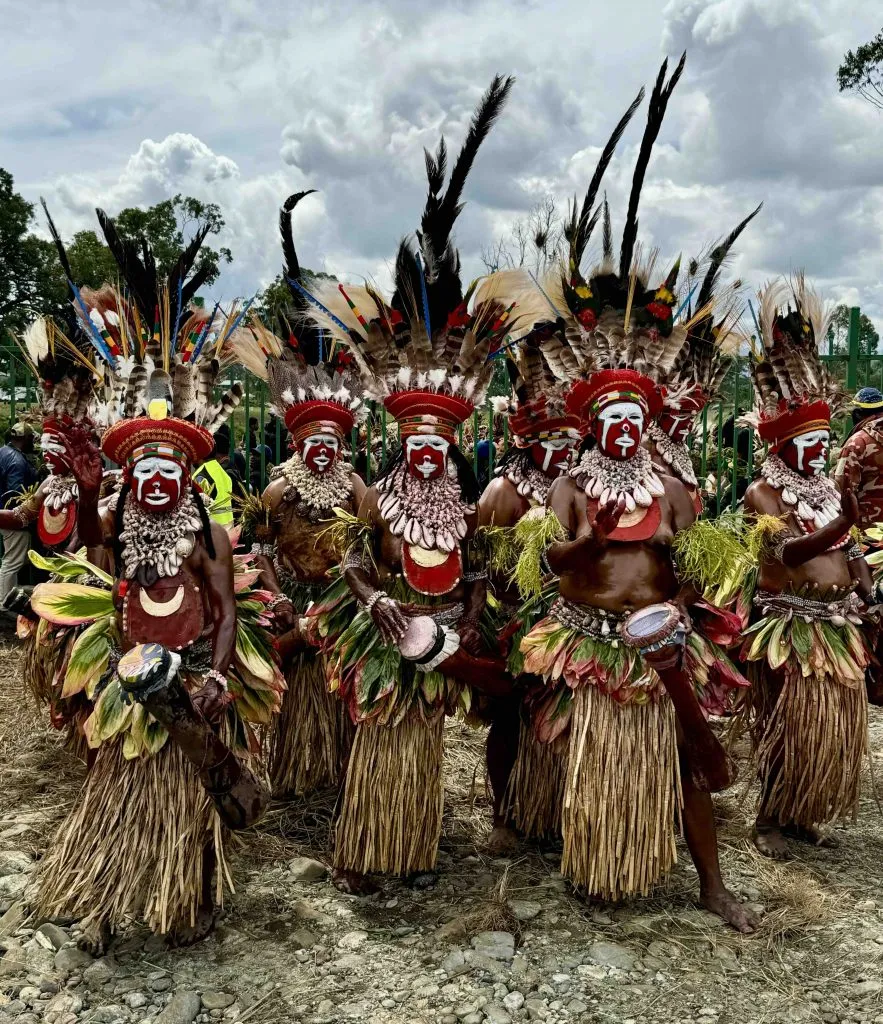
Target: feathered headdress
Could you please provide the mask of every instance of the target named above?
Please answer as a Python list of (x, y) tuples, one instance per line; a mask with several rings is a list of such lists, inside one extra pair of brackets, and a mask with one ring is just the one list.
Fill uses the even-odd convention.
[[(693, 412), (701, 411), (708, 403), (714, 401), (732, 364), (734, 352), (742, 340), (735, 328), (742, 311), (739, 295), (741, 282), (737, 281), (726, 287), (721, 286), (721, 273), (739, 236), (762, 208), (762, 202), (724, 238), (712, 247), (705, 260), (691, 262), (689, 277), (701, 273), (701, 281), (692, 286), (687, 282), (688, 293), (684, 313), (687, 330), (683, 345), (665, 379), (664, 410), (680, 411), (688, 404)], [(694, 304), (693, 294), (699, 292)]]
[(829, 428), (831, 417), (846, 408), (848, 398), (840, 383), (831, 375), (819, 357), (818, 346), (826, 336), (833, 312), (806, 282), (803, 274), (799, 273), (790, 281), (781, 278), (767, 284), (758, 294), (760, 346), (753, 346), (751, 368), (757, 408), (745, 417), (745, 421), (755, 427), (762, 440), (776, 447), (806, 431)]
[(323, 282), (312, 296), (304, 293), (313, 306), (310, 314), (331, 338), (346, 345), (354, 357), (368, 394), (383, 404), (400, 425), (403, 438), (416, 431), (438, 433), (453, 439), (455, 429), (484, 397), (495, 367), (488, 357), (498, 348), (512, 321), (512, 311), (498, 300), (493, 277), (462, 291), (459, 256), (451, 238), (454, 224), (461, 210), (465, 180), (479, 148), (501, 112), (514, 80), (497, 76), (483, 96), (445, 186), (448, 152), (443, 138), (433, 154), (426, 152), (428, 193), (417, 237), (417, 249), (407, 238), (400, 243), (395, 263), (395, 292), (388, 302), (372, 286), (353, 286)]
[[(608, 402), (628, 398), (639, 402), (652, 417), (661, 409), (661, 386), (685, 340), (688, 327), (674, 324), (675, 289), (681, 263), (678, 259), (658, 286), (651, 286), (656, 258), (655, 252), (643, 258), (637, 245), (638, 207), (647, 166), (671, 95), (684, 69), (685, 54), (667, 80), (667, 60), (662, 64), (649, 100), (648, 116), (633, 175), (618, 264), (614, 258), (608, 202), (594, 206), (602, 178), (622, 133), (644, 97), (643, 88), (628, 108), (604, 148), (578, 215), (575, 202), (565, 234), (569, 244), (567, 264), (547, 282), (549, 301), (566, 319), (562, 350), (560, 337), (554, 338), (555, 353), (543, 351), (558, 374), (566, 367), (567, 376), (574, 381), (568, 395), (568, 410), (588, 421)], [(581, 265), (589, 239), (603, 213), (603, 260), (585, 277)]]
[[(321, 329), (309, 322), (299, 324), (297, 336), (291, 328), (285, 342), (253, 317), (246, 325), (234, 331), (224, 346), (224, 354), (266, 382), (276, 414), (282, 417), (295, 442), (318, 431), (319, 427), (329, 429), (343, 439), (368, 411), (362, 400), (363, 388), (351, 354), (344, 346), (327, 343)], [(310, 192), (302, 192), (288, 198), (281, 208), (280, 221), (286, 277), (289, 283), (302, 281), (292, 238), (290, 222), (291, 215), (298, 202)], [(303, 309), (307, 302), (294, 285), (290, 285), (296, 309)]]
[(89, 424), (91, 409), (97, 384), (101, 377), (100, 370), (96, 366), (91, 347), (77, 333), (71, 340), (59, 324), (47, 317), (38, 317), (25, 331), (19, 341), (19, 346), (31, 370), (39, 382), (38, 398), (44, 431), (68, 424)]
[(103, 453), (120, 465), (131, 464), (146, 447), (161, 447), (163, 455), (193, 464), (206, 460), (213, 448), (212, 434), (240, 402), (243, 389), (236, 383), (217, 401), (214, 394), (221, 367), (218, 356), (228, 335), (237, 327), (246, 311), (235, 309), (221, 315), (217, 305), (211, 314), (191, 304), (197, 290), (205, 281), (209, 270), (195, 265), (208, 228), (201, 229), (179, 256), (167, 277), (161, 277), (147, 239), (123, 240), (110, 219), (99, 209), (97, 215), (121, 278), (121, 287), (106, 285), (99, 289), (77, 289), (66, 270), (74, 295), (74, 308), (82, 331), (100, 357), (103, 382), (95, 409), (96, 419), (107, 428), (102, 439)]

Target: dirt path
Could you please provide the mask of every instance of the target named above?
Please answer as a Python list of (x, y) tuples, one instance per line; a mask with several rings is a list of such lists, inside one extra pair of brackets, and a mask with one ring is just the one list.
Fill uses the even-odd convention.
[[(0, 992), (0, 1022), (70, 1024), (153, 1021), (169, 1024), (216, 1020), (316, 1024), (355, 1020), (372, 1024), (554, 1022), (735, 1022), (846, 1021), (883, 1023), (883, 895), (879, 895), (883, 853), (883, 820), (867, 787), (858, 824), (837, 831), (839, 850), (799, 849), (797, 859), (781, 867), (759, 858), (748, 841), (749, 808), (731, 794), (717, 801), (724, 873), (731, 888), (766, 914), (763, 931), (744, 939), (697, 907), (695, 873), (682, 847), (679, 866), (654, 897), (623, 906), (589, 905), (574, 897), (558, 873), (558, 855), (526, 849), (511, 860), (491, 860), (480, 853), (489, 818), (481, 760), (483, 736), (455, 725), (449, 729), (447, 811), (438, 885), (422, 893), (391, 882), (379, 896), (363, 901), (338, 894), (326, 878), (300, 882), (298, 876), (324, 873), (297, 858), (322, 860), (327, 851), (331, 801), (275, 809), (260, 828), (244, 837), (236, 854), (237, 885), (214, 937), (192, 950), (168, 951), (140, 929), (117, 941), (108, 957), (96, 961), (76, 949), (70, 923), (33, 933), (34, 922), (21, 917), (38, 858), (82, 780), (82, 768), (29, 706), (18, 673), (16, 646), (0, 643), (0, 755), (4, 784), (0, 793)], [(883, 750), (883, 714), (872, 712), (872, 744)], [(877, 777), (883, 780), (883, 757), (875, 757)]]

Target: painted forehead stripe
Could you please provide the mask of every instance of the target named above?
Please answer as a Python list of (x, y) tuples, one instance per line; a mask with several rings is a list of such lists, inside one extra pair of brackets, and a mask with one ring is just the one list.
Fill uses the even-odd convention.
[(609, 391), (600, 396), (592, 402), (589, 408), (590, 414), (594, 416), (598, 414), (602, 408), (617, 402), (633, 402), (637, 404), (646, 412), (647, 410), (647, 404), (644, 396), (635, 391), (625, 390), (620, 390), (616, 391)]
[(153, 442), (137, 447), (127, 459), (127, 466), (132, 467), (137, 462), (149, 457), (166, 458), (185, 465), (188, 461), (185, 454), (171, 445), (158, 442)]

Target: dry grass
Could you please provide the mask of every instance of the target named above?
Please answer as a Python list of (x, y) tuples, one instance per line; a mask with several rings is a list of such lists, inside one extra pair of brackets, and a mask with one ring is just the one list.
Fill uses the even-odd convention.
[(769, 948), (806, 933), (808, 927), (829, 923), (837, 917), (838, 911), (851, 896), (845, 887), (832, 888), (831, 883), (819, 879), (807, 865), (794, 862), (780, 863), (756, 855), (756, 877), (761, 888), (766, 894), (766, 911), (761, 934)]

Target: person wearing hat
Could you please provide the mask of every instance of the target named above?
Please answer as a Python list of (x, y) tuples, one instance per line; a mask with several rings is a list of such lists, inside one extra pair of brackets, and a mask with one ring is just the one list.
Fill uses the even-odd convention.
[[(103, 413), (106, 424), (99, 453), (83, 426), (61, 431), (65, 456), (79, 487), (78, 528), (82, 542), (106, 550), (111, 566), (109, 592), (55, 581), (37, 586), (31, 601), (35, 611), (50, 622), (70, 622), (59, 610), (69, 601), (85, 602), (77, 618), (91, 642), (70, 657), (66, 688), (76, 668), (95, 705), (84, 728), (95, 757), (85, 784), (44, 860), (39, 895), (40, 914), (80, 919), (89, 944), (101, 949), (111, 934), (138, 918), (176, 945), (198, 941), (214, 927), (214, 906), (227, 876), (225, 833), (246, 827), (262, 814), (270, 795), (253, 768), (263, 728), (279, 708), (284, 684), (264, 628), (267, 598), (251, 588), (249, 558), (234, 558), (228, 530), (210, 520), (205, 500), (192, 483), (193, 470), (212, 454), (213, 434), (242, 397), (238, 383), (215, 402), (219, 363), (214, 357), (232, 326), (190, 305), (200, 272), (189, 278), (200, 247), (192, 242), (167, 279), (160, 279), (146, 239), (119, 266), (127, 292), (108, 286), (79, 294), (84, 322), (103, 328), (95, 339), (104, 359)], [(122, 486), (106, 506), (99, 506), (103, 455), (122, 468)], [(122, 250), (113, 224), (98, 211), (114, 254)], [(94, 607), (105, 609), (100, 619), (87, 613)]]
[(853, 426), (850, 435), (841, 449), (834, 473), (835, 481), (842, 491), (846, 485), (854, 492), (859, 504), (859, 527), (865, 529), (883, 522), (883, 395), (877, 388), (867, 387), (859, 390), (853, 400), (851, 413)]
[[(27, 456), (34, 451), (34, 436), (32, 428), (28, 424), (16, 423), (8, 432), (6, 444), (0, 448), (0, 504), (3, 510), (8, 510), (12, 504), (20, 501), (23, 492), (34, 485), (37, 479), (35, 470)], [(37, 514), (30, 515), (29, 509), (18, 515), (17, 509), (24, 507), (18, 504), (16, 510), (5, 518), (12, 520), (0, 530), (3, 546), (2, 560), (0, 564), (0, 605), (17, 584), (18, 574), (26, 562), (30, 543), (30, 536), (27, 527)]]
[(842, 388), (821, 363), (816, 346), (826, 335), (830, 316), (818, 296), (798, 274), (793, 281), (776, 280), (758, 295), (761, 348), (751, 364), (756, 402), (751, 418), (759, 440), (769, 446), (768, 455), (745, 496), (746, 515), (765, 533), (756, 573), (747, 573), (739, 604), (751, 611), (751, 623), (744, 633), (742, 653), (752, 685), (740, 709), (750, 727), (761, 786), (753, 837), (759, 852), (776, 860), (790, 857), (789, 840), (819, 844), (828, 842), (819, 828), (852, 816), (858, 807), (867, 741), (868, 717), (865, 677), (869, 659), (866, 607), (872, 600), (870, 571), (851, 531), (864, 515), (872, 518), (873, 495), (865, 495), (865, 513), (846, 473), (840, 490), (826, 473), (831, 419), (846, 403)]

